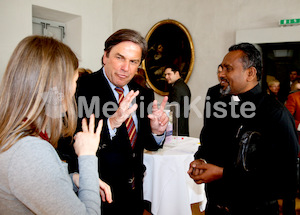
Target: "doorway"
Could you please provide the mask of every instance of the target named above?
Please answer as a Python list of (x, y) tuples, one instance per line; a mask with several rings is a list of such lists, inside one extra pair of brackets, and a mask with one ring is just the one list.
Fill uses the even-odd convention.
[(288, 42), (284, 43), (274, 43), (258, 44), (261, 48), (263, 61), (263, 65), (262, 84), (263, 89), (267, 89), (267, 83), (270, 79), (275, 78), (280, 82), (282, 86), (289, 84), (289, 71), (295, 70), (299, 72), (300, 66), (300, 42)]

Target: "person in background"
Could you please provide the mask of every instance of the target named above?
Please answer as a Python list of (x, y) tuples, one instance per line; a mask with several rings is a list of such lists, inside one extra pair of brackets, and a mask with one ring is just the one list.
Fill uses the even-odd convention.
[(93, 72), (89, 69), (82, 68), (78, 68), (78, 73), (79, 77), (90, 74)]
[[(293, 118), (287, 109), (273, 97), (263, 92), (259, 84), (262, 66), (260, 53), (252, 44), (246, 43), (230, 46), (229, 51), (223, 59), (221, 75), (229, 84), (232, 102), (222, 104), (224, 115), (215, 115), (225, 119), (224, 123), (215, 125), (215, 136), (221, 136), (222, 148), (210, 147), (211, 151), (204, 151), (204, 141), (195, 155), (196, 160), (191, 163), (188, 173), (197, 184), (206, 183), (206, 188), (208, 200), (206, 215), (226, 214), (237, 215), (279, 215), (278, 199), (285, 199), (296, 198), (296, 177), (297, 157), (299, 149), (297, 135)], [(224, 183), (224, 187), (218, 187), (219, 183)], [(223, 153), (221, 159), (217, 157)]]
[(275, 97), (275, 98), (283, 103), (284, 101), (280, 99), (279, 99), (280, 83), (279, 81), (275, 79), (276, 80), (272, 80), (268, 82), (268, 86), (267, 93)]
[[(147, 50), (147, 44), (144, 38), (136, 31), (129, 29), (121, 29), (112, 34), (105, 42), (103, 61), (104, 66), (98, 71), (86, 76), (79, 78), (77, 91), (78, 109), (83, 109), (86, 105), (90, 107), (78, 115), (81, 119), (90, 110), (96, 114), (96, 122), (103, 118), (103, 127), (99, 149), (97, 153), (100, 167), (99, 170), (100, 177), (111, 186), (112, 190), (113, 200), (112, 205), (102, 201), (101, 212), (105, 215), (115, 215), (123, 214), (140, 215), (144, 213), (143, 190), (143, 176), (145, 169), (143, 162), (143, 156), (144, 148), (151, 150), (156, 150), (162, 147), (163, 142), (165, 138), (165, 132), (168, 122), (168, 117), (164, 112), (164, 108), (167, 102), (167, 97), (164, 98), (162, 103), (159, 108), (156, 100), (152, 101), (147, 95), (146, 90), (141, 86), (134, 82), (133, 78), (146, 54)], [(148, 105), (153, 102), (151, 112), (148, 116), (147, 110)], [(134, 98), (136, 103), (132, 102)]]
[(290, 83), (290, 87), (291, 86), (293, 82), (297, 79), (298, 75), (298, 74), (297, 70), (291, 70), (289, 74)]
[(170, 86), (169, 93), (169, 97), (168, 102), (170, 103), (175, 102), (180, 105), (179, 106), (180, 115), (178, 119), (178, 135), (181, 136), (189, 136), (189, 114), (190, 112), (189, 107), (191, 99), (191, 94), (190, 90), (188, 86), (181, 77), (180, 74), (179, 68), (175, 65), (167, 65), (165, 71), (165, 76), (166, 80)]
[[(73, 135), (76, 127), (77, 114), (74, 96), (78, 74), (78, 60), (70, 48), (62, 43), (50, 37), (30, 36), (23, 39), (16, 47), (10, 59), (3, 77), (0, 89), (1, 118), (0, 125), (0, 161), (1, 165), (0, 172), (0, 202), (1, 214), (84, 214), (100, 214), (99, 178), (97, 170), (98, 166), (96, 151), (98, 147), (102, 125), (101, 122), (94, 133), (94, 116), (92, 116), (88, 126), (86, 119), (81, 122), (83, 131), (76, 134), (74, 146), (78, 158), (80, 175), (76, 174), (68, 175), (67, 164), (62, 162), (55, 150), (59, 137)], [(100, 192), (103, 200), (111, 201), (111, 192), (108, 185), (100, 181)], [(73, 192), (79, 188), (79, 196)]]
[(289, 78), (288, 82), (285, 82), (281, 84), (281, 89), (279, 93), (279, 97), (280, 97), (283, 103), (285, 102), (291, 90), (292, 83), (297, 79), (298, 75), (298, 71), (294, 68), (293, 68), (289, 70)]

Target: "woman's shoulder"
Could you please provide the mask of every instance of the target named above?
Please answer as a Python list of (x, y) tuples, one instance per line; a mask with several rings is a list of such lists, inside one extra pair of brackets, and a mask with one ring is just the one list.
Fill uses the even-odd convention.
[[(30, 174), (34, 174), (38, 172), (40, 173), (45, 171), (48, 172), (55, 172), (56, 168), (62, 165), (62, 163), (54, 147), (48, 142), (38, 137), (27, 136), (27, 137), (22, 138), (15, 143), (9, 150), (11, 150), (10, 154), (7, 155), (8, 163), (7, 163), (9, 171), (11, 175), (15, 175), (20, 173), (20, 171), (26, 171), (26, 173), (22, 173), (22, 175), (30, 178)], [(43, 175), (42, 173), (38, 175)]]
[(10, 151), (11, 155), (9, 155), (15, 159), (20, 160), (24, 159), (28, 161), (30, 160), (34, 161), (38, 161), (42, 159), (49, 158), (51, 157), (56, 159), (58, 156), (55, 149), (54, 148), (50, 143), (38, 137), (28, 136), (26, 136), (17, 141), (8, 151)]
[(52, 148), (54, 149), (52, 145), (49, 142), (42, 139), (38, 137), (32, 136), (27, 136), (18, 140), (15, 145), (17, 145), (22, 148), (29, 148), (34, 150), (38, 150), (48, 148)]

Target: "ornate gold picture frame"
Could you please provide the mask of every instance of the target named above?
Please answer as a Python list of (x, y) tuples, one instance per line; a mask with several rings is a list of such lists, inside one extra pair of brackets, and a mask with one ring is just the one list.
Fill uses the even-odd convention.
[(193, 69), (194, 63), (194, 49), (193, 42), (191, 36), (185, 26), (177, 21), (168, 19), (159, 22), (154, 25), (146, 35), (146, 40), (148, 44), (148, 53), (146, 58), (143, 62), (143, 69), (145, 70), (147, 82), (152, 89), (159, 95), (168, 95), (168, 85), (165, 79), (164, 72), (166, 65), (170, 64), (174, 64), (178, 66), (180, 70), (182, 79), (187, 83), (189, 79)]

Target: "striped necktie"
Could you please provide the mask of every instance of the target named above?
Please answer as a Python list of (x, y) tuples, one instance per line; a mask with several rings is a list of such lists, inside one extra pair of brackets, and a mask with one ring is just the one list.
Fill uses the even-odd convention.
[[(128, 134), (130, 142), (131, 142), (131, 146), (133, 149), (137, 138), (136, 128), (132, 117), (130, 114), (129, 118), (126, 119), (125, 122)], [(119, 95), (119, 104), (123, 101), (124, 97), (124, 89), (122, 88), (116, 87), (115, 89), (116, 91)]]

